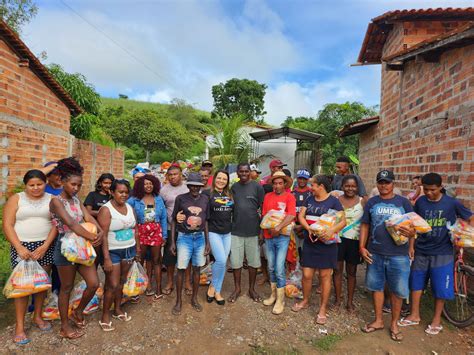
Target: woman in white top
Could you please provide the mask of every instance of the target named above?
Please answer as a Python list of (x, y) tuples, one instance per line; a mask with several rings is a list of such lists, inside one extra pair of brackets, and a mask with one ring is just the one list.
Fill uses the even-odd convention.
[(127, 322), (131, 320), (131, 317), (121, 309), (122, 289), (131, 263), (136, 255), (139, 254), (140, 246), (137, 232), (136, 231), (136, 217), (133, 208), (126, 202), (129, 196), (130, 190), (130, 186), (127, 180), (121, 179), (117, 179), (113, 181), (110, 189), (112, 199), (100, 208), (97, 219), (107, 238), (104, 238), (102, 246), (104, 258), (104, 262), (103, 266), (106, 276), (104, 295), (102, 319), (98, 322), (103, 331), (112, 331), (115, 329), (112, 325), (110, 310), (112, 303), (114, 304), (113, 318)]
[(347, 277), (347, 292), (348, 292), (346, 309), (350, 312), (354, 312), (353, 298), (355, 290), (357, 265), (361, 263), (361, 258), (359, 252), (359, 240), (361, 220), (363, 213), (363, 200), (358, 194), (358, 181), (354, 175), (345, 175), (341, 183), (343, 194), (339, 196), (339, 200), (344, 209), (347, 224), (340, 232), (341, 238), (341, 242), (338, 246), (338, 259), (337, 268), (334, 273), (333, 277), (336, 297), (335, 307), (338, 308), (340, 306), (342, 297), (342, 280), (344, 261)]
[[(57, 234), (56, 228), (52, 225), (49, 210), (51, 195), (45, 192), (46, 182), (46, 176), (39, 170), (30, 170), (24, 176), (23, 181), (25, 185), (25, 190), (12, 196), (5, 205), (3, 215), (3, 227), (6, 238), (11, 244), (10, 258), (12, 268), (16, 267), (20, 260), (35, 260), (49, 273), (53, 263), (54, 240)], [(14, 343), (19, 344), (26, 344), (31, 341), (26, 335), (24, 327), (24, 319), (28, 305), (29, 296), (15, 299), (16, 323)], [(34, 299), (34, 307), (33, 324), (42, 331), (51, 331), (51, 324), (41, 319), (42, 306), (47, 292), (36, 293)]]

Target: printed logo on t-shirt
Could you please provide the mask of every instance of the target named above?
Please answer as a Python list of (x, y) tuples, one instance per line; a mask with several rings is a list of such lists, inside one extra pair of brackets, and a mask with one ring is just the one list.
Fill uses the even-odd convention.
[(123, 230), (119, 230), (115, 231), (115, 236), (117, 241), (126, 241), (130, 240), (134, 238), (134, 229), (121, 229)]
[(403, 215), (404, 211), (403, 207), (399, 207), (392, 204), (378, 203), (372, 207), (370, 211), (371, 215), (371, 242), (374, 244), (382, 244), (381, 242), (376, 240), (375, 236), (377, 228), (385, 228), (384, 222), (392, 216), (395, 215)]
[(202, 218), (198, 215), (202, 212), (202, 208), (197, 206), (191, 206), (187, 209), (193, 214), (187, 218), (186, 222), (188, 226), (188, 229), (193, 230), (199, 229), (202, 223)]
[(444, 210), (425, 210), (425, 214), (423, 217), (432, 228), (432, 231), (428, 233), (429, 236), (436, 237), (440, 236), (443, 232), (443, 228), (441, 227), (446, 227), (447, 223), (447, 219), (441, 216), (443, 216)]

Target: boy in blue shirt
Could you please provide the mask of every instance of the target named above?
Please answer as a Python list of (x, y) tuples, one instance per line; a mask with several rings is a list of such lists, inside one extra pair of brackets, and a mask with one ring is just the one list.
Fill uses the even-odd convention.
[(415, 203), (414, 210), (431, 225), (433, 231), (419, 236), (415, 243), (414, 249), (410, 250), (410, 254), (415, 256), (412, 264), (410, 278), (411, 302), (411, 312), (409, 316), (400, 320), (398, 325), (403, 326), (419, 325), (420, 321), (420, 302), (423, 290), (430, 278), (432, 291), (435, 301), (435, 307), (433, 319), (425, 330), (427, 334), (436, 335), (443, 329), (441, 322), (441, 315), (445, 300), (454, 299), (453, 271), (454, 267), (453, 246), (450, 239), (450, 234), (447, 228), (447, 223), (455, 224), (456, 218), (464, 219), (474, 225), (474, 218), (472, 212), (455, 199), (446, 195), (442, 191), (442, 179), (440, 175), (435, 173), (428, 173), (421, 178), (425, 195), (420, 197)]

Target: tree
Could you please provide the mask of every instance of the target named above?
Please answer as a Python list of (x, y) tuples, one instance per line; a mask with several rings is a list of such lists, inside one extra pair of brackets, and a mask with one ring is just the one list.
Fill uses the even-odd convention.
[(357, 121), (365, 117), (376, 115), (377, 111), (373, 108), (367, 107), (361, 103), (355, 102), (347, 102), (343, 104), (336, 104), (334, 103), (325, 105), (323, 109), (319, 111), (315, 118), (307, 117), (288, 117), (281, 125), (305, 130), (325, 135), (320, 139), (320, 148), (322, 155), (322, 167), (324, 173), (334, 173), (336, 159), (341, 156), (356, 156), (358, 152), (358, 135), (341, 138), (337, 135), (338, 131), (346, 124)]
[(0, 0), (0, 16), (15, 32), (20, 33), (22, 26), (30, 22), (33, 17), (38, 13), (38, 8), (32, 0)]
[(259, 122), (263, 122), (263, 117), (266, 113), (264, 110), (264, 98), (267, 85), (261, 84), (254, 80), (232, 78), (225, 83), (221, 83), (212, 87), (212, 94), (214, 101), (214, 105), (213, 116), (216, 116), (228, 119), (237, 115), (242, 115), (247, 122), (255, 121)]

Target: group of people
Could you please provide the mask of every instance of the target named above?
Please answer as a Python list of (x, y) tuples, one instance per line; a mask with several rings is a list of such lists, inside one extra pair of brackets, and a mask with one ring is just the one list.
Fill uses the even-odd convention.
[[(165, 182), (140, 168), (133, 170), (133, 189), (128, 181), (106, 173), (98, 179), (96, 186), (83, 203), (77, 198), (83, 182), (83, 168), (74, 157), (47, 164), (43, 169), (28, 171), (23, 178), (25, 190), (10, 197), (4, 208), (3, 224), (6, 237), (11, 244), (11, 263), (14, 268), (20, 260), (34, 259), (49, 273), (52, 269), (53, 292), (59, 289), (60, 336), (72, 339), (83, 336), (86, 322), (83, 312), (99, 286), (98, 266), (105, 272), (104, 300), (99, 325), (103, 331), (114, 331), (114, 321), (128, 322), (133, 318), (123, 310), (123, 283), (134, 259), (144, 263), (151, 281), (145, 294), (157, 301), (176, 290), (176, 302), (171, 312), (178, 317), (182, 310), (182, 291), (191, 297), (191, 307), (199, 313), (203, 309), (198, 296), (201, 268), (212, 259), (212, 280), (206, 292), (206, 301), (220, 306), (237, 301), (242, 292), (242, 269), (248, 268), (248, 298), (271, 308), (275, 315), (285, 311), (285, 290), (288, 271), (295, 265), (289, 254), (296, 255), (302, 270), (303, 299), (290, 307), (294, 313), (308, 309), (315, 273), (319, 279), (320, 303), (314, 322), (322, 325), (327, 324), (332, 285), (336, 293), (333, 307), (340, 307), (343, 301), (342, 286), (344, 269), (347, 276), (346, 310), (353, 313), (357, 266), (363, 261), (367, 262), (366, 288), (373, 293), (375, 320), (361, 328), (367, 334), (384, 328), (382, 313), (384, 300), (390, 299), (391, 312), (390, 335), (393, 340), (402, 341), (401, 327), (417, 325), (421, 322), (419, 308), (422, 292), (430, 279), (435, 301), (435, 314), (425, 332), (437, 335), (442, 329), (440, 318), (444, 300), (453, 298), (453, 249), (446, 224), (460, 218), (474, 223), (473, 214), (457, 200), (444, 194), (441, 176), (435, 173), (423, 175), (410, 200), (395, 192), (395, 176), (390, 170), (381, 170), (376, 177), (376, 191), (369, 199), (360, 176), (351, 173), (349, 159), (343, 156), (336, 161), (336, 176), (312, 175), (305, 169), (297, 170), (294, 182), (282, 161), (275, 159), (270, 164), (271, 175), (259, 179), (261, 172), (254, 164), (240, 163), (237, 167), (237, 179), (233, 184), (226, 169), (213, 172), (212, 162), (204, 161), (198, 173), (191, 172), (184, 181), (180, 166), (173, 164), (167, 169)], [(413, 227), (401, 227), (398, 231), (410, 241), (400, 247), (394, 243), (383, 223), (392, 216), (414, 211), (430, 224), (432, 232), (417, 236)], [(94, 266), (70, 263), (61, 253), (61, 241), (69, 232), (86, 239), (95, 247), (98, 256)], [(23, 345), (30, 341), (25, 331), (24, 320), (29, 301), (28, 297), (15, 299), (16, 319), (14, 342)], [(51, 324), (40, 317), (46, 295), (44, 291), (33, 296), (33, 325), (44, 331), (51, 331)], [(338, 222), (317, 236), (310, 224), (331, 210), (339, 212)], [(79, 305), (68, 314), (70, 298), (77, 272), (84, 279), (86, 286)], [(269, 296), (262, 300), (255, 287), (258, 270), (269, 276)], [(263, 217), (276, 210), (285, 215), (278, 224), (268, 229), (259, 228)], [(229, 260), (235, 286), (226, 300), (222, 293), (222, 287)], [(410, 299), (411, 311), (409, 316), (400, 318), (403, 299)], [(94, 224), (98, 230), (96, 234), (81, 226), (84, 221)], [(336, 235), (340, 236), (340, 243), (324, 243)], [(162, 268), (166, 269), (167, 279), (162, 288)], [(134, 296), (132, 303), (140, 301)]]

